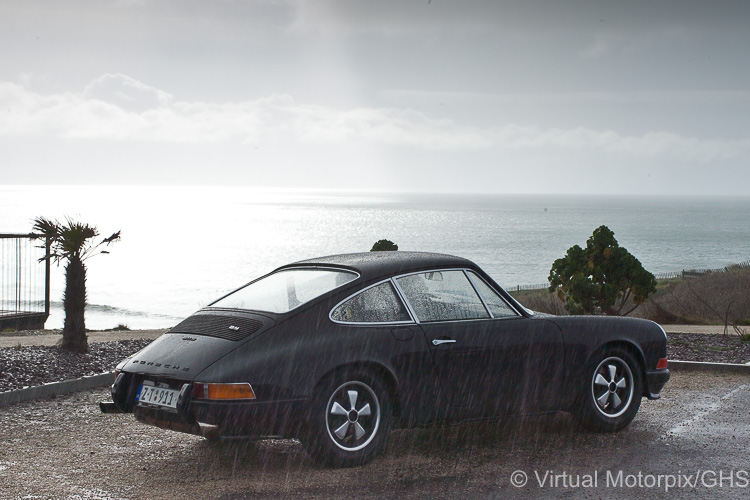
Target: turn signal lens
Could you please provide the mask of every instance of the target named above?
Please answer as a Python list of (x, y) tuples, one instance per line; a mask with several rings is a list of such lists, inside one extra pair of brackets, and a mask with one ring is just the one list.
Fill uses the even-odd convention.
[(114, 376), (112, 386), (111, 386), (114, 390), (114, 385), (117, 381), (118, 376), (122, 373), (121, 371), (117, 370), (114, 371)]
[(658, 362), (656, 368), (657, 369), (666, 369), (668, 366), (668, 359), (666, 358), (660, 358)]
[(252, 399), (256, 398), (254, 391), (249, 383), (236, 383), (218, 384), (196, 383), (193, 386), (193, 397), (197, 399), (224, 400)]

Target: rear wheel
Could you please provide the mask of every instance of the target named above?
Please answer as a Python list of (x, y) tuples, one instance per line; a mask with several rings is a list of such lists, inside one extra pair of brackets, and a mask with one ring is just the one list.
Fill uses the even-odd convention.
[(585, 390), (577, 412), (584, 426), (597, 431), (612, 432), (621, 430), (633, 420), (639, 408), (643, 391), (641, 367), (629, 352), (615, 348), (606, 350), (595, 356), (586, 373)]
[(309, 455), (319, 463), (331, 466), (346, 467), (364, 464), (373, 458), (381, 449), (387, 437), (392, 411), (392, 405), (387, 389), (378, 378), (365, 374), (338, 375), (325, 381), (316, 390), (316, 397), (312, 400), (306, 431), (301, 441)]

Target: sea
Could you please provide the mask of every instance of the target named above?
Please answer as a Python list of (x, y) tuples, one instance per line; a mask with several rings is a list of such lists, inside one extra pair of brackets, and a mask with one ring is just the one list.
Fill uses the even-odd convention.
[[(110, 253), (88, 258), (86, 327), (104, 329), (124, 325), (132, 329), (167, 328), (226, 293), (282, 265), (303, 259), (332, 254), (369, 251), (374, 242), (383, 238), (394, 241), (401, 250), (440, 252), (466, 257), (477, 263), (504, 287), (545, 283), (554, 260), (563, 256), (571, 245), (583, 245), (597, 226), (608, 225), (619, 242), (641, 261), (644, 267), (655, 274), (702, 268), (718, 268), (750, 259), (750, 197), (718, 197), (393, 193), (263, 189), (242, 187), (100, 186), (0, 186), (0, 233), (30, 233), (34, 217), (71, 218), (97, 226), (102, 238), (121, 230), (121, 240), (106, 248)], [(51, 266), (51, 313), (45, 328), (62, 328), (63, 317), (64, 264)], [(3, 272), (11, 272), (8, 263), (0, 263)]]

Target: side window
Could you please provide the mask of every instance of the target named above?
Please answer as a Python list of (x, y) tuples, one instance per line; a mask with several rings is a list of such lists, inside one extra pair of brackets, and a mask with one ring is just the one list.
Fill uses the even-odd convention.
[(389, 322), (412, 321), (405, 307), (397, 296), (390, 282), (385, 282), (366, 290), (349, 299), (335, 308), (331, 314), (331, 318), (335, 321), (344, 322)]
[(495, 318), (500, 317), (517, 316), (517, 313), (492, 289), (477, 275), (469, 270), (468, 272), (469, 276)]
[(462, 271), (435, 271), (405, 276), (395, 279), (421, 322), (490, 318), (490, 316), (473, 288)]

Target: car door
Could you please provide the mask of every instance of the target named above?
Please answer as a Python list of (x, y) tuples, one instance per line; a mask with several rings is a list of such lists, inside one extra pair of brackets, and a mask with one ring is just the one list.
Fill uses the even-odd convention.
[(431, 350), (441, 389), (450, 405), (470, 409), (472, 414), (487, 415), (526, 410), (542, 407), (559, 392), (562, 369), (563, 344), (560, 331), (551, 322), (534, 320), (520, 314), (477, 275), (471, 271), (457, 270), (444, 270), (399, 277), (396, 281), (418, 321)]

